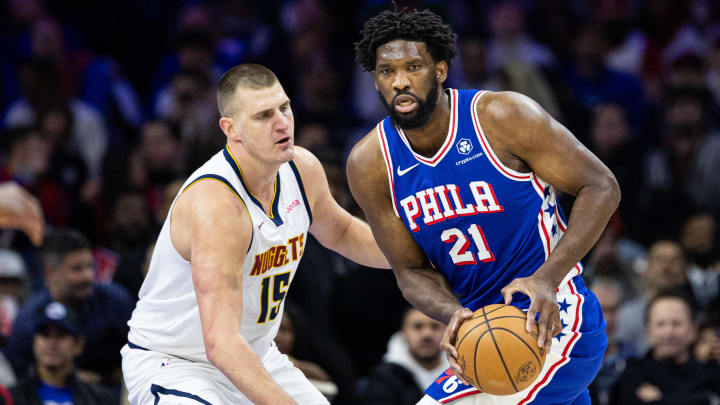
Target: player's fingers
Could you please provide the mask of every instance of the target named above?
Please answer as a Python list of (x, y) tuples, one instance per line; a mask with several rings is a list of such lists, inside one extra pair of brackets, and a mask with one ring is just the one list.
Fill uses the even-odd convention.
[(538, 346), (542, 348), (546, 348), (547, 337), (549, 334), (548, 326), (548, 322), (549, 316), (548, 318), (547, 310), (542, 310), (540, 313), (540, 317), (538, 323)]
[(457, 361), (456, 357), (447, 356), (450, 367), (454, 375), (464, 384), (468, 385), (472, 385), (467, 378), (467, 377), (464, 376), (464, 372), (461, 367), (457, 362)]
[(44, 230), (44, 222), (42, 219), (38, 220), (37, 219), (28, 223), (25, 227), (24, 231), (32, 243), (36, 246), (41, 246), (43, 238)]
[(504, 298), (505, 305), (509, 305), (512, 301), (512, 296), (516, 291), (517, 293), (517, 289), (515, 286), (515, 280), (501, 290), (501, 293)]
[(443, 350), (448, 356), (448, 358), (453, 357), (453, 358), (457, 358), (457, 350), (454, 345), (443, 339), (443, 340), (440, 345), (441, 350)]

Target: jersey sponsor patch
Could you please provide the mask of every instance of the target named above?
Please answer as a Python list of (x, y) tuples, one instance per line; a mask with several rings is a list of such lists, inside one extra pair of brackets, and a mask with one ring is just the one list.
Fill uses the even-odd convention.
[(460, 154), (465, 155), (469, 154), (473, 149), (473, 146), (471, 141), (467, 138), (461, 138), (456, 144), (457, 149)]
[(447, 403), (466, 396), (477, 394), (483, 392), (470, 385), (466, 385), (459, 381), (450, 368), (448, 368), (445, 372), (438, 377), (431, 385), (426, 388), (425, 393), (426, 394), (435, 400), (441, 403)]

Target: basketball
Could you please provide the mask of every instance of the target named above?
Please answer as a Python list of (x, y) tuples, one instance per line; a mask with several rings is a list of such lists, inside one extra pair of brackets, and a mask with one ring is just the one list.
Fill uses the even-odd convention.
[(458, 362), (464, 373), (474, 386), (484, 392), (494, 395), (510, 395), (523, 390), (536, 380), (542, 369), (545, 359), (545, 351), (537, 346), (537, 329), (531, 334), (525, 330), (526, 314), (516, 307), (502, 304), (493, 304), (481, 308), (474, 312), (472, 317), (464, 322), (459, 328), (455, 347), (458, 352)]

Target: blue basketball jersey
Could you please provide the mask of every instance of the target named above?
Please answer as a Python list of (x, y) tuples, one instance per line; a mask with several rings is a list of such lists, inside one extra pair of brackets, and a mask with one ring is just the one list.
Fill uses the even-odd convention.
[[(503, 302), (500, 290), (515, 278), (530, 276), (540, 267), (563, 234), (565, 227), (562, 211), (558, 205), (554, 188), (533, 173), (520, 173), (504, 166), (493, 152), (477, 117), (476, 104), (484, 92), (449, 89), (451, 120), (445, 142), (434, 157), (424, 157), (414, 152), (402, 129), (393, 126), (388, 117), (378, 125), (377, 129), (389, 175), (394, 208), (434, 266), (442, 272), (462, 304), (474, 310), (486, 305)], [(579, 265), (567, 270), (570, 277), (579, 274), (582, 269)], [(519, 301), (513, 304), (525, 308), (528, 303)]]
[[(462, 305), (474, 310), (490, 304), (503, 303), (501, 289), (516, 278), (530, 276), (544, 263), (566, 230), (566, 223), (557, 201), (555, 188), (533, 172), (523, 173), (505, 167), (492, 150), (477, 115), (477, 104), (484, 91), (447, 89), (450, 102), (450, 125), (445, 141), (434, 156), (426, 157), (415, 153), (401, 128), (393, 126), (389, 117), (379, 123), (376, 130), (385, 162), (394, 210), (435, 267), (443, 274)], [(568, 270), (556, 294), (563, 330), (555, 336), (543, 370), (536, 383), (522, 392), (507, 397), (507, 403), (569, 403), (588, 393), (586, 388), (599, 368), (607, 343), (604, 320), (596, 298), (585, 286), (581, 277), (582, 267), (579, 263)], [(447, 374), (439, 377), (425, 392), (442, 404), (469, 395), (487, 395), (474, 388), (459, 384)], [(522, 309), (529, 307), (529, 298), (522, 294), (513, 296), (512, 304)]]

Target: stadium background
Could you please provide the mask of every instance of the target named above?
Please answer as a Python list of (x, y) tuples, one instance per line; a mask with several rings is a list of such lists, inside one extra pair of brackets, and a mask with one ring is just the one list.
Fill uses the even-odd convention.
[[(183, 179), (225, 143), (216, 121), (215, 86), (224, 70), (243, 62), (260, 63), (275, 71), (291, 99), (295, 118), (295, 143), (311, 150), (323, 161), (335, 198), (349, 211), (362, 216), (346, 187), (344, 160), (351, 146), (385, 115), (370, 77), (354, 61), (353, 45), (364, 20), (391, 6), (384, 1), (337, 2), (322, 0), (211, 1), (97, 1), (3, 0), (0, 8), (0, 181), (17, 181), (40, 199), (49, 228), (76, 228), (92, 241), (97, 282), (120, 284), (136, 299), (155, 236)], [(720, 135), (717, 130), (720, 95), (720, 5), (710, 0), (453, 1), (400, 1), (401, 6), (428, 8), (442, 15), (458, 34), (459, 57), (451, 63), (448, 87), (519, 91), (535, 99), (611, 168), (620, 184), (624, 199), (599, 243), (585, 259), (587, 282), (600, 275), (621, 283), (627, 301), (643, 292), (648, 248), (659, 239), (679, 240), (688, 259), (683, 287), (693, 294), (707, 327), (717, 327), (718, 281), (717, 221), (720, 216)], [(391, 333), (397, 330), (405, 305), (390, 272), (367, 270), (324, 249), (311, 239), (287, 302), (296, 316), (295, 356), (321, 364), (341, 388), (340, 402), (352, 403), (352, 386), (380, 361)], [(38, 252), (19, 232), (3, 231), (0, 240), (4, 255), (21, 254), (25, 269), (23, 297), (44, 287)], [(5, 316), (2, 331), (7, 338), (13, 321)], [(563, 196), (566, 213), (573, 199)], [(690, 277), (692, 268), (702, 271)]]

